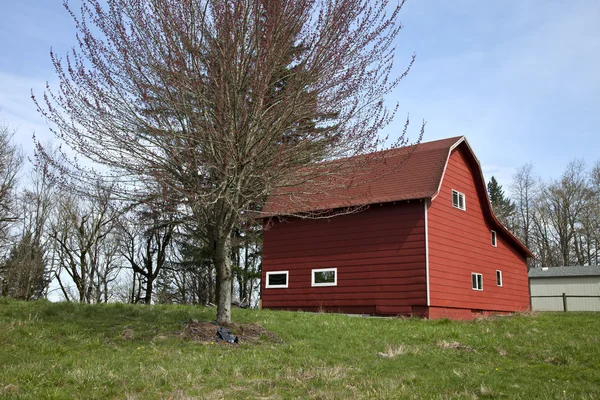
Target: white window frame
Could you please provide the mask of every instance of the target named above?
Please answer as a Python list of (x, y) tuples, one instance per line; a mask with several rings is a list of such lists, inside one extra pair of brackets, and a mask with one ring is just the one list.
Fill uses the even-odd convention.
[[(466, 211), (466, 198), (465, 194), (456, 190), (452, 189), (452, 199), (451, 197), (452, 205), (453, 207), (461, 210)], [(457, 194), (458, 198), (458, 203), (456, 206), (454, 203), (454, 194)], [(462, 197), (462, 207), (460, 207), (460, 201)]]
[[(268, 271), (270, 272), (266, 272), (266, 279), (265, 288), (288, 288), (289, 282), (289, 271)], [(269, 276), (272, 275), (278, 275), (281, 274), (285, 274), (286, 276), (286, 281), (285, 285), (269, 285)]]
[(497, 247), (497, 235), (496, 231), (492, 230), (491, 231), (491, 243), (493, 247)]
[[(483, 275), (480, 273), (471, 272), (471, 277), (472, 289), (478, 291), (483, 291)], [(474, 287), (473, 284), (473, 278), (474, 276), (479, 277), (481, 277), (481, 287)], [(476, 282), (479, 283), (479, 280), (476, 279)]]
[[(322, 269), (312, 269), (311, 274), (311, 285), (312, 287), (333, 286), (337, 286), (337, 268), (326, 268)], [(334, 273), (334, 282), (319, 283), (315, 283), (315, 273), (318, 272), (329, 272), (331, 271), (335, 272)]]
[(502, 287), (503, 286), (503, 282), (502, 271), (500, 270), (496, 270), (496, 282), (498, 287)]

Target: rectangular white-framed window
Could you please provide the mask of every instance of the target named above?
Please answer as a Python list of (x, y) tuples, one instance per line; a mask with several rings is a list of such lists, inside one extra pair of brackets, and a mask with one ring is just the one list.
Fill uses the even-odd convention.
[(311, 275), (312, 275), (311, 284), (313, 287), (324, 286), (337, 286), (337, 268), (327, 268), (325, 269), (313, 269)]
[(476, 273), (472, 273), (472, 289), (482, 291), (483, 289), (483, 279), (482, 274)]
[(500, 270), (496, 270), (496, 272), (497, 286), (501, 287), (503, 286), (502, 281), (502, 271)]
[(266, 283), (265, 288), (288, 288), (288, 284), (289, 272), (287, 271), (271, 271), (266, 273)]
[(491, 231), (491, 242), (492, 246), (497, 247), (497, 235), (496, 231), (492, 230)]
[(465, 198), (464, 194), (455, 190), (452, 190), (452, 203), (453, 207), (460, 209), (464, 211), (466, 210)]

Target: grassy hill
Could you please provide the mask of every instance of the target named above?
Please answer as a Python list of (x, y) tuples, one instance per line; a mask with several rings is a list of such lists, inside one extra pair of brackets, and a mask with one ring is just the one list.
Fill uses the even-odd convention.
[(275, 334), (279, 340), (271, 340), (265, 335), (258, 344), (221, 345), (190, 340), (180, 335), (187, 320), (209, 321), (214, 318), (215, 310), (184, 306), (85, 305), (46, 302), (24, 303), (0, 299), (0, 399), (166, 399), (309, 398), (328, 399), (351, 398), (467, 398), (522, 398), (591, 399), (600, 397), (600, 314), (586, 313), (522, 315), (466, 322), (365, 318), (337, 315), (249, 310), (234, 310), (235, 322), (259, 324)]

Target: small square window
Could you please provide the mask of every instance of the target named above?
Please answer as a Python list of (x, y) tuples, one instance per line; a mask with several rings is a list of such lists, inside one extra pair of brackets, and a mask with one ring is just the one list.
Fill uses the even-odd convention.
[(453, 207), (463, 210), (466, 210), (465, 203), (465, 195), (462, 193), (455, 190), (452, 190), (452, 203)]
[(327, 269), (312, 269), (312, 286), (337, 286), (337, 268), (329, 268)]
[(266, 283), (265, 288), (288, 288), (288, 281), (289, 271), (273, 271), (266, 273)]
[(502, 271), (498, 270), (496, 271), (497, 285), (498, 286), (500, 287), (504, 285), (502, 285)]
[(497, 247), (497, 235), (495, 231), (493, 229), (491, 232), (491, 242), (492, 246)]
[(482, 274), (474, 273), (472, 273), (472, 289), (482, 291), (483, 289), (483, 281)]

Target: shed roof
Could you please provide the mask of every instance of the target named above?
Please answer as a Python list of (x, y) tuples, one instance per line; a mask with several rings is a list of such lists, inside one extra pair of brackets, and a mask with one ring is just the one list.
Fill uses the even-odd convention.
[(600, 266), (596, 265), (591, 266), (569, 266), (542, 268), (533, 268), (529, 270), (529, 278), (547, 278), (566, 277), (589, 276), (600, 276)]

